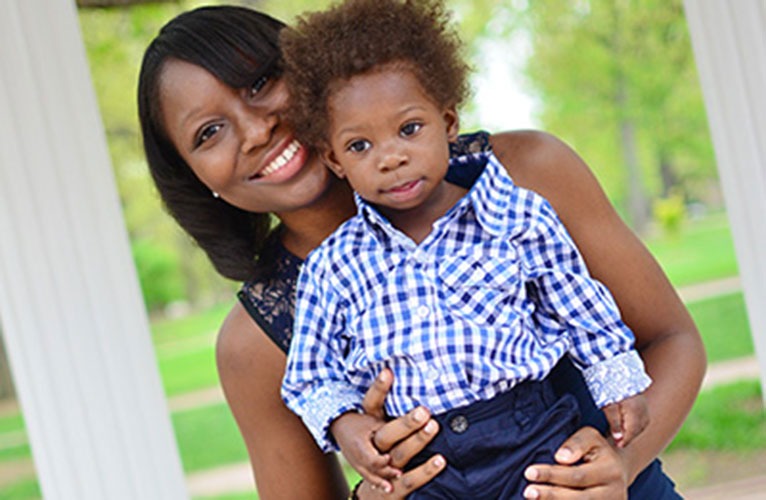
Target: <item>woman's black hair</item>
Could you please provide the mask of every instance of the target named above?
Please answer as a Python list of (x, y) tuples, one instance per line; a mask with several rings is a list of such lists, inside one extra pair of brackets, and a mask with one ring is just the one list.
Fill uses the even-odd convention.
[(163, 67), (168, 60), (176, 59), (200, 66), (234, 89), (250, 86), (265, 64), (271, 64), (279, 59), (278, 38), (284, 23), (248, 8), (233, 6), (213, 6), (199, 8), (181, 14), (167, 23), (146, 49), (142, 62), (138, 86), (138, 109), (145, 153), (151, 175), (167, 210), (206, 253), (218, 272), (228, 278), (241, 281), (251, 279), (268, 266), (269, 241), (272, 235), (270, 215), (247, 212), (212, 196), (211, 192), (196, 176), (167, 136), (161, 115), (159, 88)]

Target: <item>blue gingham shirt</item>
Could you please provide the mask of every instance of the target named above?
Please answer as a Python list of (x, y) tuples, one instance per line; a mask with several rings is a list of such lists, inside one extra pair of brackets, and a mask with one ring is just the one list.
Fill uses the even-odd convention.
[(493, 153), (480, 153), (463, 159), (487, 164), (469, 192), (433, 224), (432, 231), (419, 245), (391, 225), (376, 209), (357, 196), (358, 214), (344, 224), (307, 257), (299, 276), (294, 333), (281, 394), (288, 407), (300, 415), (323, 451), (337, 449), (328, 427), (342, 413), (359, 410), (364, 393), (384, 366), (393, 370), (395, 383), (384, 404), (388, 416), (400, 416), (420, 404), (437, 414), (503, 393), (522, 381), (543, 379), (563, 355), (568, 353), (581, 370), (598, 407), (641, 393), (651, 383), (633, 346), (634, 336), (620, 318), (619, 311), (606, 287), (590, 278), (583, 259), (549, 203), (543, 197), (515, 185)]

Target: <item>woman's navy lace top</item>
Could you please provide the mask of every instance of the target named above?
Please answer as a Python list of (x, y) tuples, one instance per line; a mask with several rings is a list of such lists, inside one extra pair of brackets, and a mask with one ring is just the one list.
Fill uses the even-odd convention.
[[(289, 349), (292, 333), (295, 305), (295, 288), (302, 260), (280, 245), (275, 252), (274, 270), (268, 277), (256, 279), (246, 282), (238, 293), (239, 299), (250, 315), (264, 331), (285, 353)], [(451, 163), (446, 179), (450, 182), (465, 188), (470, 188), (481, 173), (482, 165), (471, 162), (457, 161), (458, 158), (485, 151), (489, 148), (489, 133), (482, 131), (476, 133), (461, 135), (450, 147)]]

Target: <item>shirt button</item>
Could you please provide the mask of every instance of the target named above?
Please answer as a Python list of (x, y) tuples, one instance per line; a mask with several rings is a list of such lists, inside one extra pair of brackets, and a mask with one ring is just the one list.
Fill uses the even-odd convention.
[(449, 425), (452, 431), (458, 434), (465, 432), (469, 428), (469, 423), (466, 417), (462, 415), (457, 415), (450, 420)]
[(440, 374), (439, 370), (435, 368), (430, 368), (427, 373), (428, 378), (432, 380), (436, 380), (439, 378)]
[(419, 316), (424, 319), (428, 317), (430, 313), (430, 309), (427, 305), (422, 305), (418, 307), (417, 312), (418, 316)]

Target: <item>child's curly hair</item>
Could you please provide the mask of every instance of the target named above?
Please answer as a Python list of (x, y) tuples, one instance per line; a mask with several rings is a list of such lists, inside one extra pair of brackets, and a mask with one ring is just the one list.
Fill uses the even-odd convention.
[(449, 16), (441, 0), (346, 0), (325, 11), (312, 13), (299, 18), (295, 27), (282, 30), (280, 40), (284, 61), (285, 77), (291, 96), (291, 104), (285, 118), (292, 124), (298, 139), (308, 145), (323, 146), (328, 143), (329, 116), (328, 101), (336, 82), (346, 80), (386, 64), (403, 63), (407, 69), (411, 69), (426, 92), (439, 107), (459, 106), (468, 95), (468, 65), (461, 57), (462, 42), (449, 24)]

